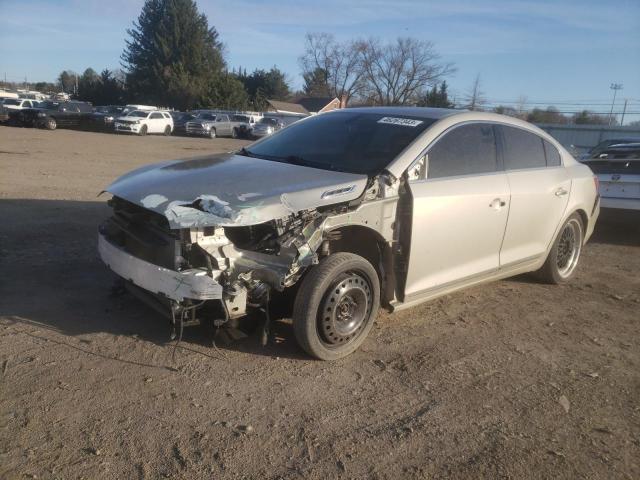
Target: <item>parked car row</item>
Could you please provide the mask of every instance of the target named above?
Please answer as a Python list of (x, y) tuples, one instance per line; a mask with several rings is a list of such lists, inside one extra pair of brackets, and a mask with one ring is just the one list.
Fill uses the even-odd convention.
[(220, 137), (243, 138), (259, 138), (270, 135), (284, 127), (284, 123), (276, 118), (263, 117), (263, 114), (254, 112), (242, 113), (211, 110), (198, 110), (190, 112), (169, 111), (146, 105), (110, 105), (93, 107), (90, 103), (78, 101), (39, 101), (22, 99), (6, 99), (0, 107), (0, 121), (8, 121), (18, 126), (47, 128), (53, 130), (59, 127), (77, 128), (95, 131), (108, 131), (141, 135), (152, 134), (202, 136), (212, 138)]

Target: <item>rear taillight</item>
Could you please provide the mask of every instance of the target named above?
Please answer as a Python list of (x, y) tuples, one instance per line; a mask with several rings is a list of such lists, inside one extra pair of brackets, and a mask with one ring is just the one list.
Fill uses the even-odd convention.
[(596, 190), (596, 191), (599, 196), (599, 179), (598, 177), (594, 175), (594, 177), (593, 177)]

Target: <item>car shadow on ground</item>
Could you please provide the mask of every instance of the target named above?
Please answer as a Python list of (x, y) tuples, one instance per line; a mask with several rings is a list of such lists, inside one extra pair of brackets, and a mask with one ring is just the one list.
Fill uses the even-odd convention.
[[(0, 317), (2, 324), (21, 324), (54, 330), (65, 335), (76, 336), (100, 332), (131, 337), (169, 347), (175, 343), (169, 338), (172, 330), (169, 320), (117, 287), (117, 279), (100, 260), (97, 254), (97, 227), (109, 214), (109, 209), (104, 201), (89, 202), (21, 199), (3, 199), (0, 203), (0, 271)], [(239, 351), (252, 354), (297, 359), (308, 359), (296, 344), (292, 329), (278, 303), (272, 309), (270, 344), (262, 347), (259, 332), (249, 324), (245, 331), (251, 335), (243, 339), (227, 342), (230, 337), (219, 332), (215, 335), (211, 325), (185, 327), (180, 347), (215, 356), (215, 349)], [(263, 321), (260, 313), (247, 320), (259, 325)]]

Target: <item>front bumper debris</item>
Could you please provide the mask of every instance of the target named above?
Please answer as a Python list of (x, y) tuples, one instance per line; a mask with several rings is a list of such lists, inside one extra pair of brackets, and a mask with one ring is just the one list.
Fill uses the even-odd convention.
[(145, 290), (153, 294), (157, 294), (178, 302), (182, 302), (186, 299), (203, 300), (222, 299), (222, 286), (215, 280), (219, 275), (220, 271), (212, 271), (213, 277), (208, 275), (206, 269), (192, 269), (181, 271), (174, 271), (145, 261), (131, 255), (110, 242), (103, 234), (99, 234), (98, 250), (101, 258), (106, 265), (119, 276)]

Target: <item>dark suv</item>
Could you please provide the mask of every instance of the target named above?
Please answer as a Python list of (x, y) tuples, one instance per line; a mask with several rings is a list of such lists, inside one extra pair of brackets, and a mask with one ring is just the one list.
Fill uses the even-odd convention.
[(90, 103), (75, 101), (46, 101), (41, 103), (39, 108), (34, 108), (21, 110), (18, 117), (19, 123), (25, 126), (45, 127), (50, 130), (54, 130), (58, 127), (72, 127), (80, 125), (80, 123), (90, 116), (92, 112), (92, 107)]

